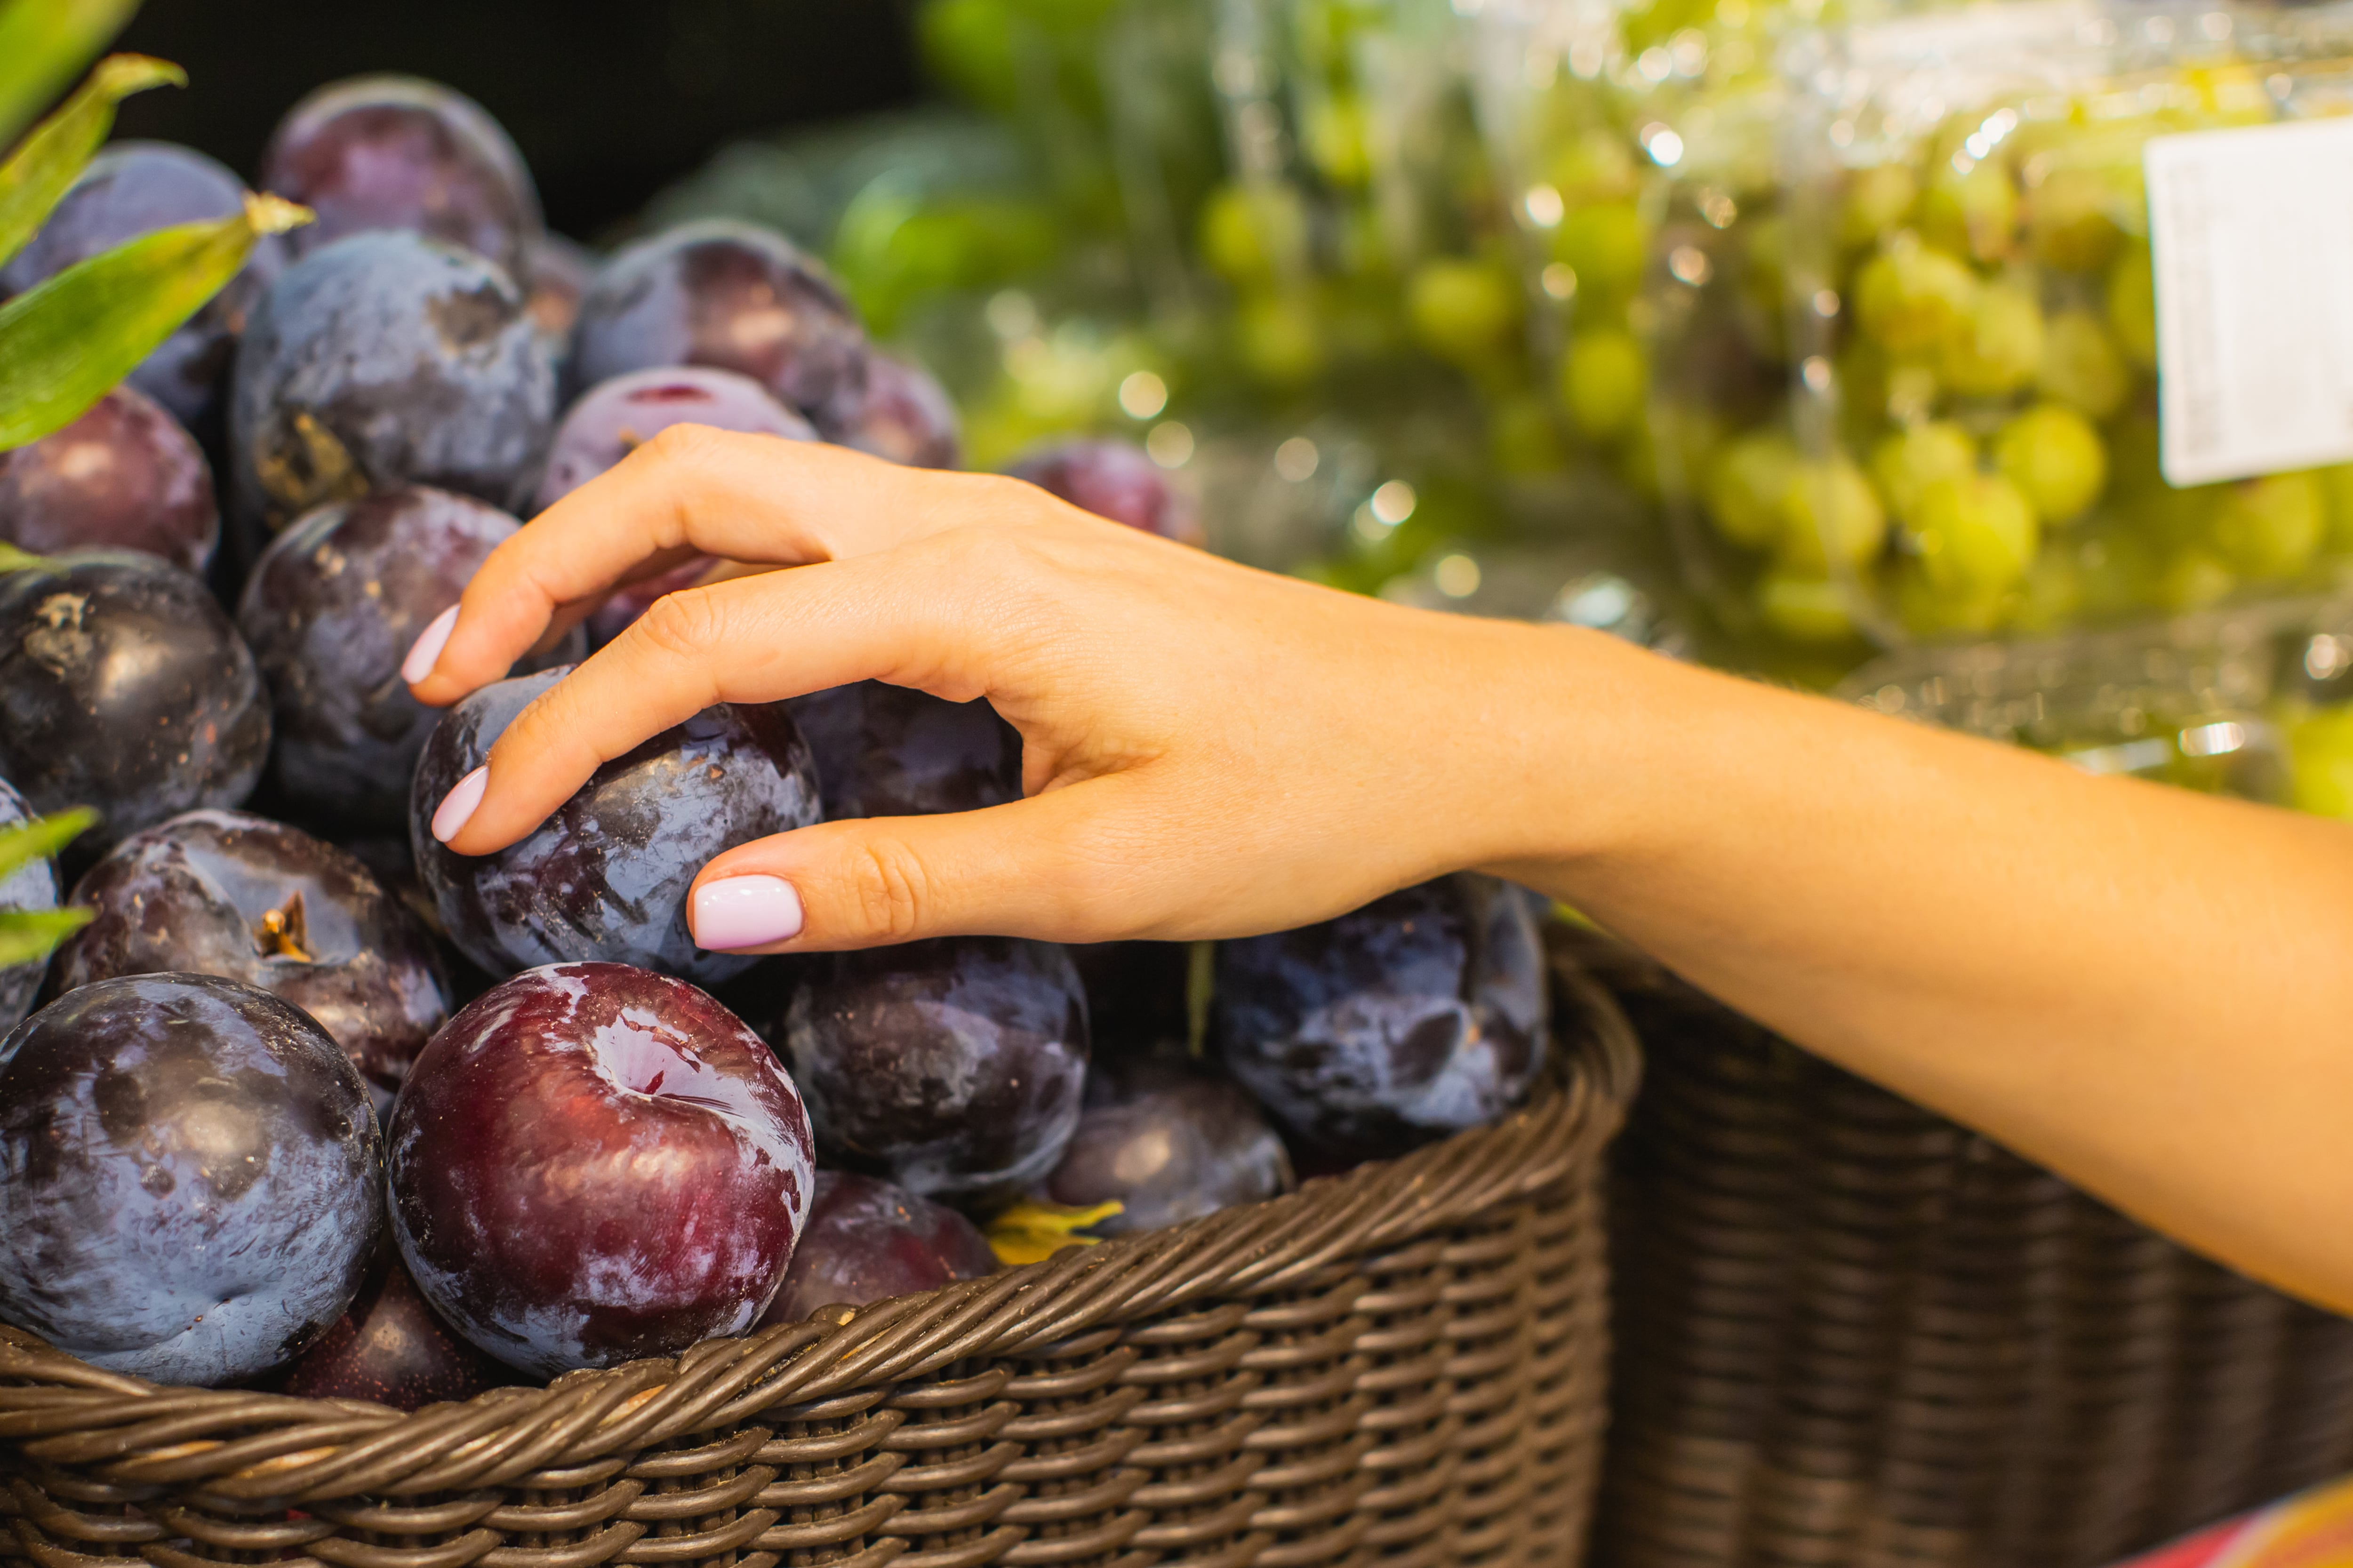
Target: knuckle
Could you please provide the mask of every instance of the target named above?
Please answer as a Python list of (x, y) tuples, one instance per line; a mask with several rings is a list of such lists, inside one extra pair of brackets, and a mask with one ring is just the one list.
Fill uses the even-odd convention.
[(650, 460), (666, 465), (697, 466), (709, 459), (724, 442), (724, 434), (710, 426), (692, 423), (681, 423), (670, 426), (658, 432), (638, 449)]
[(890, 940), (904, 940), (916, 934), (930, 903), (929, 878), (920, 858), (902, 840), (874, 834), (860, 841), (846, 868), (846, 890), (850, 910), (861, 932)]
[(639, 647), (674, 660), (697, 660), (704, 658), (723, 643), (725, 616), (717, 596), (706, 588), (689, 588), (672, 592), (656, 600), (630, 626), (627, 635)]

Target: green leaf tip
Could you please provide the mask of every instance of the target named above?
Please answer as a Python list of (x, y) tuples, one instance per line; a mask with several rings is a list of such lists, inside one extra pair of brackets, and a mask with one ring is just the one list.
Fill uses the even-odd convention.
[(28, 911), (0, 911), (0, 968), (45, 960), (58, 945), (95, 917), (92, 910), (70, 906), (54, 910)]
[(46, 119), (0, 166), (0, 262), (4, 262), (28, 242), (79, 175), (112, 128), (117, 103), (128, 95), (167, 83), (185, 84), (185, 73), (174, 64), (145, 56), (118, 55), (103, 59), (69, 100)]
[(33, 861), (50, 858), (98, 820), (97, 813), (89, 807), (78, 807), (58, 814), (34, 818), (0, 829), (0, 881)]

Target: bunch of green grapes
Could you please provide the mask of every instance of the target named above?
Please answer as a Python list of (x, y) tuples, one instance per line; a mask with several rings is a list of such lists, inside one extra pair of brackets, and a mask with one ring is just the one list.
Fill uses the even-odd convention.
[(1847, 638), (1861, 622), (1918, 637), (2045, 631), (2081, 622), (2206, 606), (2239, 592), (2307, 581), (2353, 548), (2353, 475), (2333, 469), (2183, 489), (2166, 484), (2158, 468), (2155, 308), (2139, 148), (2151, 134), (2273, 119), (2276, 107), (2253, 69), (2210, 68), (2089, 90), (2063, 106), (2045, 100), (1973, 108), (1907, 148), (1908, 155), (1847, 169), (1803, 237), (1810, 249), (1775, 258), (1790, 315), (1810, 329), (1780, 349), (1794, 398), (1704, 457), (1698, 498), (1715, 531), (1751, 562), (1759, 618), (1800, 641)]

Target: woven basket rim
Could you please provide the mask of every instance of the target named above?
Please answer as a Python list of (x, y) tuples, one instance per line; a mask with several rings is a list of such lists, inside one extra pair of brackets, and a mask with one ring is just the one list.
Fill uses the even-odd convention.
[(979, 1356), (1078, 1355), (1116, 1338), (1120, 1324), (1229, 1295), (1305, 1286), (1345, 1260), (1393, 1250), (1497, 1206), (1540, 1195), (1589, 1170), (1620, 1126), (1640, 1076), (1640, 1053), (1631, 1027), (1613, 1002), (1556, 942), (1551, 965), (1555, 1003), (1552, 1071), (1528, 1104), (1505, 1118), (1389, 1160), (1309, 1181), (1294, 1193), (1153, 1232), (1062, 1250), (1050, 1258), (918, 1295), (820, 1310), (806, 1321), (695, 1345), (678, 1357), (565, 1373), (543, 1387), (508, 1387), (407, 1414), (369, 1402), (159, 1384), (98, 1368), (0, 1323), (0, 1437), (35, 1462), (112, 1485), (193, 1489), (223, 1501), (274, 1506), (516, 1485), (566, 1487), (647, 1448), (762, 1419), (823, 1420), (828, 1402), (861, 1409), (883, 1390)]

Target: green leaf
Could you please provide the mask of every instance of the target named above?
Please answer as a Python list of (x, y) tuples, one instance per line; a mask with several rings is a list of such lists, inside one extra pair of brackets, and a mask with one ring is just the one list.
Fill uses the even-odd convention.
[(69, 907), (53, 910), (0, 912), (0, 968), (46, 959), (57, 946), (93, 918), (94, 910)]
[(0, 452), (24, 446), (70, 423), (89, 408), (237, 274), (259, 234), (277, 233), (311, 220), (308, 210), (276, 197), (248, 193), (243, 216), (163, 228), (68, 268), (0, 307)]
[(37, 128), (0, 167), (0, 264), (4, 264), (30, 239), (105, 139), (113, 123), (115, 106), (127, 96), (161, 85), (185, 86), (185, 75), (176, 65), (142, 56), (119, 55), (103, 59), (69, 101)]
[(51, 858), (97, 820), (97, 813), (84, 806), (0, 828), (0, 881), (5, 879), (28, 863)]
[(135, 13), (139, 0), (0, 0), (0, 147), (8, 144), (94, 59)]

